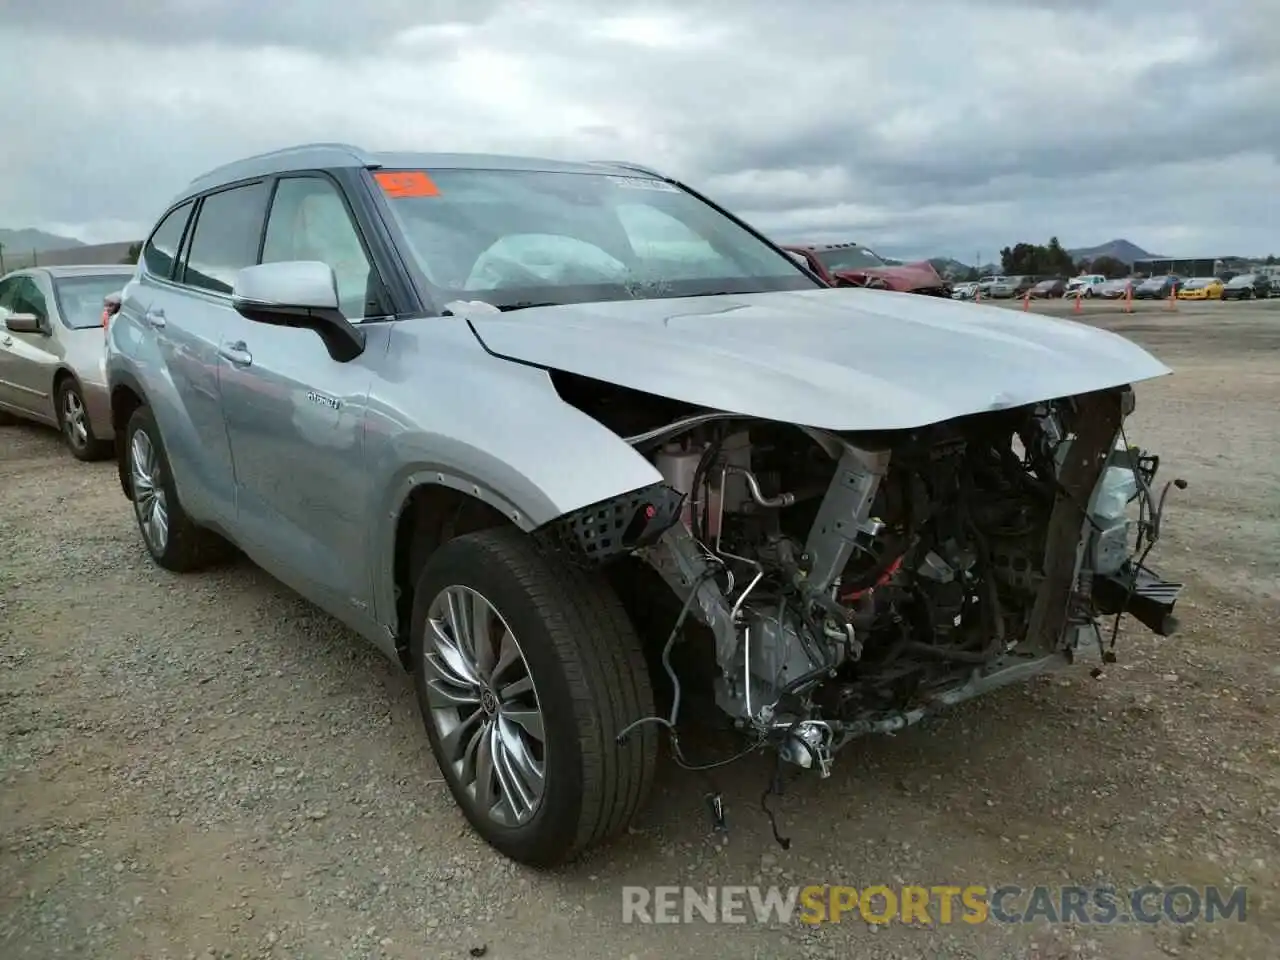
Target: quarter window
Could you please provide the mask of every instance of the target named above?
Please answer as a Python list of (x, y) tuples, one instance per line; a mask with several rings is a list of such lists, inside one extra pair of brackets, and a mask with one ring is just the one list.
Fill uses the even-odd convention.
[(145, 246), (142, 255), (143, 264), (148, 273), (164, 279), (170, 279), (173, 274), (174, 265), (185, 228), (194, 203), (187, 202), (171, 211), (160, 223)]
[(207, 196), (202, 201), (181, 273), (181, 283), (218, 293), (230, 294), (238, 271), (256, 263), (267, 191), (265, 181), (224, 190)]
[(341, 312), (349, 320), (382, 315), (376, 274), (343, 198), (337, 187), (325, 177), (306, 176), (279, 179), (268, 219), (261, 258), (263, 263), (289, 261), (320, 261), (331, 267), (335, 275)]

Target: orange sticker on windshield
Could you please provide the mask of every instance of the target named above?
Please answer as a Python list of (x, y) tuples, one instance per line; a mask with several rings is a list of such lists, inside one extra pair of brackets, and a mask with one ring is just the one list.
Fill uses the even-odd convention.
[(423, 171), (379, 171), (374, 173), (374, 178), (386, 195), (392, 198), (406, 198), (439, 196), (439, 189), (432, 179)]

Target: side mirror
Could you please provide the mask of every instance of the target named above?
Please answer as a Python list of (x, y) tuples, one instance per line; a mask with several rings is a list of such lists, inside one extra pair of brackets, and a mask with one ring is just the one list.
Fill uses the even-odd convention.
[(241, 315), (253, 321), (270, 325), (313, 330), (324, 343), (331, 357), (338, 362), (348, 362), (359, 356), (365, 348), (365, 335), (341, 314), (335, 276), (331, 267), (320, 261), (284, 261), (253, 266), (239, 270), (232, 292), (232, 306)]
[(20, 333), (38, 333), (43, 332), (43, 326), (39, 317), (29, 313), (11, 313), (5, 317), (5, 326), (8, 331)]

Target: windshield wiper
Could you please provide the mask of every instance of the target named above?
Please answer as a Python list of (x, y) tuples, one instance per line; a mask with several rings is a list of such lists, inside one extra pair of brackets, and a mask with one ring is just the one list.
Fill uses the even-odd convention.
[(561, 303), (552, 301), (541, 302), (529, 301), (520, 301), (509, 304), (500, 304), (496, 305), (499, 310), (503, 312), (508, 312), (532, 308), (556, 306), (562, 305)]

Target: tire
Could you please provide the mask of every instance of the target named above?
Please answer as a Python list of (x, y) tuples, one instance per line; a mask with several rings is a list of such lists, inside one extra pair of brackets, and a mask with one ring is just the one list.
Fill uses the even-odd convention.
[(72, 376), (64, 376), (58, 386), (55, 395), (58, 424), (69, 450), (76, 459), (87, 462), (100, 461), (111, 457), (114, 452), (114, 442), (97, 439), (93, 433), (81, 389), (77, 381)]
[(130, 417), (124, 434), (122, 451), (135, 515), (144, 544), (154, 561), (164, 569), (175, 572), (188, 572), (211, 566), (228, 558), (234, 552), (226, 540), (198, 525), (185, 513), (178, 496), (159, 430), (149, 407), (142, 405)]
[[(601, 576), (580, 571), (545, 555), (520, 531), (504, 528), (464, 535), (441, 546), (424, 565), (415, 586), (410, 642), (415, 688), (431, 748), (452, 795), (479, 836), (510, 859), (535, 868), (561, 865), (625, 830), (650, 794), (656, 765), (658, 726), (646, 723), (634, 729), (621, 746), (615, 739), (630, 723), (654, 713), (653, 693), (640, 641), (618, 597)], [(428, 628), (428, 620), (446, 609), (450, 595), (489, 605), (491, 629), (506, 657), (489, 650), (491, 658), (506, 662), (482, 684), (466, 680), (455, 664), (457, 649), (447, 646), (452, 627)], [(477, 801), (479, 779), (465, 761), (468, 755), (494, 757), (492, 743), (517, 743), (520, 749), (499, 751), (513, 769), (524, 759), (541, 760), (544, 777), (540, 796), (514, 816), (515, 803)], [(538, 719), (528, 727), (509, 718), (518, 713)], [(478, 659), (469, 653), (467, 664), (474, 678)], [(542, 741), (526, 732), (532, 725), (542, 730)], [(500, 764), (484, 781), (495, 785)], [(537, 789), (523, 778), (527, 796)], [(465, 695), (465, 708), (440, 705), (459, 703)]]

